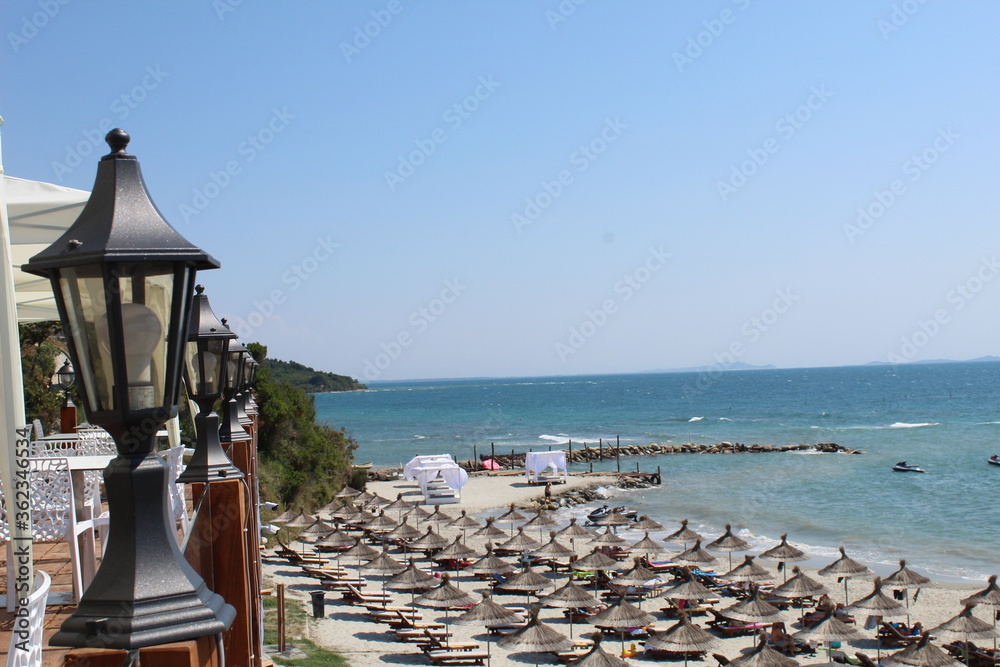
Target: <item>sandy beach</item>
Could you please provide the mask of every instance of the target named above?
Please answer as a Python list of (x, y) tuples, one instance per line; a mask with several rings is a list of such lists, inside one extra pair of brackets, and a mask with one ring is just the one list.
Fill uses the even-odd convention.
[[(327, 592), (326, 619), (309, 620), (309, 639), (341, 654), (357, 667), (391, 664), (431, 664), (415, 643), (398, 642), (389, 626), (370, 620), (365, 607), (349, 605), (338, 592)], [(463, 491), (462, 503), (442, 506), (442, 510), (455, 517), (464, 509), (472, 516), (511, 505), (527, 506), (542, 496), (544, 487), (527, 485), (521, 476), (473, 476)], [(933, 628), (962, 611), (960, 600), (985, 586), (985, 582), (967, 584), (934, 582), (921, 590), (915, 601), (911, 590), (909, 603), (912, 621), (920, 621), (925, 629)], [(287, 596), (308, 604), (309, 592), (320, 589), (319, 582), (304, 575), (298, 566), (271, 557), (264, 567), (267, 585), (285, 583)], [(693, 665), (717, 665), (713, 652), (733, 660), (756, 643), (755, 635), (720, 639), (702, 661), (689, 661)], [(875, 629), (865, 629), (866, 616), (855, 614), (859, 638), (844, 642), (842, 648), (850, 657), (860, 651), (876, 658)], [(397, 481), (369, 483), (367, 490), (393, 501), (401, 492), (407, 501), (420, 498), (413, 482)], [(535, 664), (536, 654), (525, 652), (510, 652), (493, 645), (491, 651), (493, 665)], [(486, 649), (487, 634), (484, 627), (451, 625), (452, 642), (478, 642)], [(451, 582), (479, 599), (479, 593), (491, 590), (486, 582), (469, 573), (451, 573)], [(641, 607), (655, 616), (655, 628), (662, 630), (675, 624), (659, 611), (667, 603), (663, 597), (643, 600)], [(567, 484), (554, 487), (555, 495), (586, 486), (611, 483), (614, 478), (571, 476)], [(801, 570), (828, 587), (833, 602), (844, 602), (844, 585), (835, 578), (819, 576), (813, 567)], [(561, 609), (542, 608), (538, 618), (568, 636), (570, 627)], [(849, 593), (851, 602), (872, 592), (872, 579), (850, 579)], [(553, 512), (560, 525), (545, 529), (529, 528), (524, 532), (543, 543), (549, 540), (549, 530), (560, 530), (569, 521)], [(802, 665), (827, 663), (827, 653), (821, 648), (813, 655), (800, 655), (795, 657)], [(496, 593), (495, 601), (505, 605), (526, 606), (526, 596)], [(445, 610), (423, 608), (422, 622), (445, 622)], [(781, 616), (789, 633), (799, 631), (796, 611), (786, 611)], [(553, 579), (552, 590), (566, 582), (568, 575), (541, 568), (537, 571)], [(684, 663), (646, 657), (641, 654), (627, 659), (630, 664)], [(366, 576), (366, 592), (380, 592), (384, 576)], [(619, 654), (622, 645), (616, 637), (606, 636), (603, 646), (609, 653)], [(774, 583), (781, 584), (783, 575), (776, 571), (776, 562), (761, 559), (755, 562), (774, 573)], [(485, 552), (485, 540), (470, 535), (465, 542), (482, 556)], [(425, 571), (442, 574), (441, 569), (422, 556), (414, 562)], [(625, 526), (617, 532), (632, 544), (644, 535)], [(571, 546), (582, 557), (591, 551), (592, 546), (578, 540)], [(442, 525), (438, 530), (444, 538), (453, 539), (462, 531)], [(388, 591), (393, 594), (393, 604), (409, 604), (409, 593)], [(713, 608), (721, 610), (739, 601), (735, 597), (722, 597)], [(573, 638), (593, 631), (593, 626), (576, 623)], [(719, 573), (728, 570), (727, 555), (716, 553)], [(538, 654), (539, 664), (557, 664), (553, 654)], [(357, 561), (345, 558), (340, 563), (355, 575)], [(976, 608), (975, 615), (991, 621), (992, 610)], [(709, 616), (696, 616), (692, 620), (703, 628)], [(664, 544), (666, 554), (674, 554), (682, 549)], [(620, 572), (632, 567), (631, 559), (622, 562)], [(734, 554), (734, 564), (742, 561), (743, 553)], [(658, 542), (666, 533), (661, 531), (652, 535)], [(906, 615), (885, 620), (906, 622)], [(638, 641), (626, 640), (626, 648), (633, 644), (640, 648)], [(449, 613), (451, 620), (463, 612), (456, 610)], [(677, 528), (676, 523), (665, 526), (670, 533)], [(402, 558), (401, 551), (393, 550), (390, 554)], [(498, 526), (510, 534), (509, 524)], [(983, 646), (992, 644), (988, 640), (977, 642)], [(883, 649), (882, 656), (897, 649)], [(617, 504), (628, 503), (625, 495)], [(489, 636), (494, 643), (499, 635)], [(426, 524), (417, 525), (424, 532)], [(568, 540), (559, 540), (570, 547)]]

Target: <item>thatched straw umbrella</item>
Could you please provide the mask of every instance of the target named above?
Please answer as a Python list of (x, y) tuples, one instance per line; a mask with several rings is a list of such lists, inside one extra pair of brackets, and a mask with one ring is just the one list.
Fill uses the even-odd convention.
[[(557, 589), (552, 593), (540, 598), (539, 602), (547, 607), (566, 608), (582, 608), (599, 606), (600, 602), (597, 598), (574, 582), (574, 577), (572, 573), (565, 584)], [(572, 612), (569, 616), (570, 638), (573, 638), (573, 617)]]
[(511, 504), (508, 511), (500, 516), (495, 520), (499, 523), (506, 523), (510, 525), (511, 531), (511, 535), (513, 535), (513, 528), (516, 523), (524, 521), (527, 518), (515, 509), (513, 504)]
[(323, 537), (316, 542), (314, 546), (319, 551), (330, 551), (335, 552), (335, 561), (339, 567), (339, 558), (345, 553), (345, 549), (355, 544), (355, 538), (339, 530), (337, 530)]
[(458, 571), (460, 563), (466, 560), (479, 557), (479, 553), (461, 542), (461, 536), (456, 536), (454, 541), (433, 555), (433, 560), (439, 562), (443, 560), (449, 560), (453, 562), (455, 572)]
[(449, 610), (454, 607), (474, 606), (477, 601), (474, 597), (451, 584), (449, 575), (446, 573), (443, 577), (440, 585), (415, 599), (413, 604), (432, 608), (445, 609), (446, 615), (446, 624), (449, 624)]
[(286, 523), (292, 520), (297, 517), (299, 513), (294, 512), (290, 507), (277, 516), (271, 519), (270, 523)]
[(362, 526), (376, 519), (377, 515), (362, 509), (347, 518), (346, 521), (349, 525)]
[(1000, 608), (1000, 588), (997, 584), (998, 575), (991, 575), (988, 579), (987, 587), (984, 589), (966, 598), (961, 601), (963, 605), (968, 605), (973, 604), (996, 610)]
[(553, 526), (558, 525), (558, 521), (553, 518), (550, 514), (543, 509), (539, 509), (533, 517), (524, 524), (525, 528), (539, 528), (539, 540), (542, 539), (544, 529)]
[(349, 502), (334, 510), (328, 513), (331, 519), (347, 523), (354, 519), (361, 511)]
[(771, 573), (765, 568), (755, 563), (753, 555), (746, 555), (744, 562), (726, 573), (719, 577), (723, 580), (728, 580), (747, 583), (753, 583), (765, 581), (772, 578)]
[(687, 544), (704, 539), (702, 535), (688, 528), (688, 520), (685, 519), (680, 522), (681, 524), (678, 530), (664, 538), (663, 542), (670, 544), (680, 544), (687, 548)]
[(479, 529), (481, 527), (479, 522), (475, 519), (467, 515), (467, 511), (463, 509), (461, 512), (460, 516), (448, 523), (448, 527), (460, 529), (462, 532), (462, 537), (465, 541), (468, 529), (473, 528)]
[(665, 530), (665, 527), (660, 523), (652, 519), (647, 515), (643, 515), (639, 520), (635, 522), (630, 526), (630, 530), (650, 532)]
[(626, 601), (624, 596), (621, 596), (618, 602), (601, 611), (590, 619), (590, 623), (600, 628), (611, 628), (619, 630), (622, 646), (622, 651), (624, 654), (624, 631), (629, 628), (643, 627), (654, 622), (655, 617)]
[(707, 544), (705, 548), (711, 551), (724, 552), (729, 554), (729, 568), (732, 569), (732, 552), (746, 551), (751, 548), (750, 544), (745, 540), (733, 534), (730, 524), (726, 524), (724, 533), (718, 538)]
[[(795, 638), (808, 642), (812, 641), (829, 643), (835, 641), (845, 641), (862, 638), (857, 629), (837, 619), (833, 612), (828, 612), (822, 620), (812, 628), (802, 630), (794, 634)], [(832, 663), (832, 652), (828, 650), (828, 661)]]
[(309, 515), (304, 512), (301, 512), (284, 524), (286, 528), (305, 528), (309, 526), (317, 520), (317, 517)]
[(363, 530), (380, 534), (387, 533), (399, 526), (397, 522), (383, 512), (382, 512), (363, 526)]
[(827, 587), (805, 575), (796, 565), (793, 569), (793, 577), (773, 589), (772, 593), (778, 596), (795, 600), (799, 602), (800, 622), (803, 618), (802, 609), (802, 600), (827, 593), (828, 591)]
[(654, 540), (650, 538), (648, 532), (644, 532), (644, 537), (632, 545), (632, 551), (643, 553), (647, 559), (656, 556), (665, 552), (665, 550)]
[(440, 505), (436, 505), (433, 511), (430, 515), (423, 519), (426, 522), (439, 524), (440, 525), (449, 523), (455, 519), (453, 517), (442, 510)]
[(587, 653), (571, 663), (576, 667), (627, 667), (628, 663), (620, 658), (609, 653), (602, 648), (601, 644), (603, 637), (602, 633), (597, 632), (591, 634), (594, 643)]
[[(857, 613), (864, 612), (874, 616), (902, 616), (907, 615), (907, 609), (881, 592), (882, 584), (881, 578), (875, 577), (873, 591), (868, 595), (858, 600), (845, 608), (848, 613)], [(880, 657), (881, 641), (878, 635), (878, 630), (876, 626), (877, 653)]]
[(590, 541), (590, 544), (602, 546), (614, 546), (628, 543), (627, 540), (618, 536), (613, 532), (610, 526), (605, 529), (604, 533), (600, 533)]
[(594, 536), (585, 528), (577, 524), (577, 517), (572, 517), (569, 524), (564, 528), (556, 532), (556, 536), (562, 538), (569, 538), (572, 547), (575, 551), (575, 540), (578, 538), (586, 538), (588, 540)]
[(916, 588), (919, 594), (920, 588), (926, 586), (932, 582), (929, 578), (913, 571), (906, 566), (906, 561), (901, 559), (899, 562), (899, 569), (887, 577), (883, 579), (883, 586), (893, 590), (902, 590), (907, 608), (907, 625), (909, 625), (909, 606), (910, 602), (908, 592), (909, 588)]
[(361, 491), (358, 495), (354, 496), (349, 500), (356, 505), (364, 507), (370, 504), (374, 499), (375, 501), (376, 496), (366, 491)]
[(408, 517), (403, 517), (401, 522), (384, 536), (386, 539), (398, 541), (403, 543), (404, 551), (407, 551), (408, 543), (424, 535), (420, 530), (408, 523)]
[(926, 632), (921, 637), (920, 641), (907, 647), (900, 651), (889, 655), (880, 661), (884, 667), (961, 667), (962, 663), (954, 659), (944, 651), (929, 642), (930, 633)]
[(709, 599), (715, 597), (716, 593), (699, 582), (689, 568), (684, 568), (682, 572), (682, 577), (680, 582), (664, 590), (662, 596), (672, 600), (683, 600), (687, 601)]
[(363, 560), (369, 560), (378, 556), (381, 552), (374, 548), (362, 542), (361, 537), (356, 537), (354, 546), (343, 552), (341, 555), (351, 558), (357, 557), (358, 561), (359, 570)]
[(672, 557), (671, 560), (684, 565), (688, 565), (700, 568), (703, 566), (709, 566), (714, 565), (717, 561), (715, 557), (709, 554), (701, 548), (701, 539), (695, 541), (694, 546)]
[(529, 619), (527, 624), (519, 630), (498, 640), (497, 645), (507, 650), (531, 651), (536, 653), (535, 663), (537, 667), (537, 652), (555, 652), (566, 651), (572, 648), (573, 643), (563, 635), (556, 630), (538, 620), (538, 608), (536, 607), (529, 612)]
[[(572, 569), (576, 571), (587, 572), (591, 571), (600, 572), (608, 572), (616, 570), (619, 567), (617, 562), (596, 548), (594, 548), (589, 554), (579, 559), (572, 564)], [(593, 579), (594, 590), (597, 591), (598, 577), (595, 575)]]
[(322, 506), (316, 510), (317, 515), (323, 514), (328, 515), (340, 509), (344, 504), (337, 499), (335, 499)]
[(493, 555), (492, 548), (492, 544), (487, 544), (487, 551), (484, 557), (466, 567), (465, 570), (474, 574), (504, 574), (514, 572), (517, 570), (516, 566), (500, 558)]
[(494, 526), (495, 519), (491, 517), (486, 519), (484, 526), (472, 534), (473, 537), (478, 537), (490, 540), (496, 540), (501, 538), (506, 539), (508, 535)]
[(406, 513), (414, 507), (413, 503), (411, 503), (403, 499), (403, 493), (398, 493), (396, 499), (383, 508), (385, 510), (394, 510), (398, 512), (397, 516), (397, 520), (401, 520)]
[(550, 540), (540, 548), (529, 553), (529, 555), (535, 558), (558, 559), (570, 558), (576, 555), (576, 551), (560, 543), (556, 540), (554, 532), (550, 532)]
[(498, 588), (506, 592), (524, 592), (526, 597), (526, 602), (530, 602), (530, 594), (552, 587), (556, 584), (550, 579), (541, 574), (537, 573), (529, 566), (524, 570), (509, 578), (501, 585)]
[(599, 525), (608, 527), (611, 530), (616, 530), (620, 526), (632, 525), (634, 522), (619, 512), (612, 511), (605, 516), (599, 519), (595, 522)]
[(637, 558), (633, 560), (634, 565), (630, 570), (613, 578), (610, 583), (623, 586), (634, 586), (638, 587), (643, 585), (650, 580), (656, 578), (656, 574), (644, 566), (638, 561), (641, 560)]
[(676, 624), (662, 633), (652, 634), (646, 642), (646, 650), (650, 649), (677, 652), (683, 653), (685, 667), (687, 663), (689, 652), (702, 652), (706, 651), (719, 644), (719, 639), (702, 628), (692, 623), (685, 612), (681, 611)]
[(393, 576), (384, 583), (384, 588), (407, 591), (411, 592), (411, 606), (414, 602), (414, 593), (418, 590), (426, 590), (434, 587), (439, 584), (439, 580), (435, 577), (421, 569), (416, 567), (412, 558), (411, 558), (406, 569)]
[(408, 548), (412, 550), (426, 551), (442, 549), (449, 544), (448, 540), (434, 531), (433, 526), (428, 525), (425, 534), (409, 543)]
[(729, 662), (727, 667), (798, 667), (799, 663), (793, 659), (768, 646), (766, 636), (762, 636), (756, 647), (751, 651)]
[(412, 508), (408, 511), (404, 512), (405, 515), (413, 519), (418, 523), (424, 521), (432, 514), (419, 505), (414, 504)]
[(874, 572), (867, 567), (855, 561), (847, 556), (844, 547), (839, 547), (840, 557), (829, 565), (819, 570), (818, 573), (821, 576), (828, 576), (842, 578), (844, 582), (845, 598), (845, 604), (849, 603), (848, 588), (848, 580), (852, 578), (866, 578), (874, 575)]
[(785, 563), (805, 560), (809, 558), (803, 551), (787, 543), (787, 534), (782, 534), (779, 544), (761, 553), (759, 558), (778, 561), (779, 565), (779, 569), (784, 573), (784, 580), (787, 580), (787, 572), (785, 567)]
[[(930, 631), (938, 639), (944, 641), (961, 641), (967, 643), (977, 640), (990, 639), (996, 640), (1000, 635), (994, 625), (975, 617), (972, 613), (973, 605), (966, 605), (962, 612)], [(966, 661), (968, 665), (971, 658), (968, 651), (966, 651)]]
[(334, 498), (342, 499), (353, 498), (362, 494), (362, 492), (349, 486), (345, 486), (339, 491), (335, 494)]
[(518, 527), (517, 534), (498, 546), (501, 548), (510, 551), (520, 553), (527, 551), (532, 551), (541, 547), (541, 544), (530, 537), (524, 534), (524, 527)]
[(772, 623), (782, 620), (782, 611), (760, 598), (759, 590), (755, 588), (750, 597), (720, 611), (723, 616), (739, 621), (751, 623)]
[(377, 575), (381, 575), (385, 577), (382, 582), (382, 593), (385, 593), (386, 578), (399, 573), (406, 569), (406, 565), (393, 558), (388, 555), (387, 550), (383, 550), (378, 556), (360, 566), (360, 571), (367, 571)]
[[(488, 593), (484, 593), (481, 601), (453, 621), (456, 625), (492, 626), (513, 624), (522, 620), (522, 615), (493, 601)], [(488, 664), (491, 660), (491, 649), (490, 634), (487, 633)]]

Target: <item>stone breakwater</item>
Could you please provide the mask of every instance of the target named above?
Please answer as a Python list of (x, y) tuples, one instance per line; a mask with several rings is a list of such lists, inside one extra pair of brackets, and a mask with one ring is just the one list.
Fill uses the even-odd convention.
[[(849, 448), (833, 443), (803, 444), (774, 446), (768, 445), (723, 442), (711, 445), (690, 443), (680, 444), (660, 444), (596, 447), (575, 447), (567, 450), (567, 462), (572, 463), (584, 463), (594, 461), (613, 460), (620, 457), (666, 455), (671, 454), (749, 454), (806, 451), (841, 454), (862, 454), (861, 450)], [(516, 469), (524, 467), (524, 455), (516, 455), (513, 461), (509, 455), (497, 454), (494, 461), (503, 469)], [(385, 480), (392, 479), (402, 472), (402, 468), (387, 468), (369, 472), (369, 480)], [(471, 459), (456, 463), (470, 472), (484, 470), (482, 462)]]
[[(803, 444), (774, 446), (768, 445), (723, 442), (711, 445), (690, 443), (680, 444), (665, 444), (651, 443), (645, 446), (641, 445), (594, 447), (574, 447), (566, 452), (568, 462), (575, 463), (606, 460), (613, 460), (619, 457), (665, 455), (670, 454), (740, 454), (773, 453), (803, 451), (814, 451), (823, 453), (860, 454), (860, 450), (852, 449), (833, 443)], [(497, 455), (497, 462), (504, 466), (509, 466), (508, 456)], [(523, 467), (523, 459), (519, 465)]]

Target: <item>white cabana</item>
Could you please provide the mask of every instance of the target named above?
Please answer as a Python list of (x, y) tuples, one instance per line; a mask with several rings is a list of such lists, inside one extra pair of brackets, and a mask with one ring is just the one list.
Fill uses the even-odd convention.
[(404, 478), (410, 481), (416, 481), (425, 499), (425, 504), (440, 504), (461, 502), (461, 490), (468, 481), (468, 473), (456, 463), (450, 454), (414, 456), (404, 467)]
[(526, 477), (529, 483), (565, 483), (568, 477), (566, 451), (561, 450), (534, 452), (527, 452), (525, 462)]

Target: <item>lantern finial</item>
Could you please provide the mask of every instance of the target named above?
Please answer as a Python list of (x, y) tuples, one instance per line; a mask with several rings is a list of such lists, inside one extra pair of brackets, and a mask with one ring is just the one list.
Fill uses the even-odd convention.
[(108, 132), (105, 139), (111, 149), (112, 154), (127, 154), (125, 151), (130, 141), (130, 136), (127, 132), (120, 128), (115, 128)]

